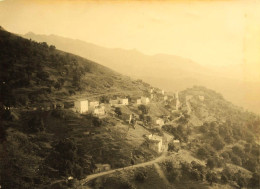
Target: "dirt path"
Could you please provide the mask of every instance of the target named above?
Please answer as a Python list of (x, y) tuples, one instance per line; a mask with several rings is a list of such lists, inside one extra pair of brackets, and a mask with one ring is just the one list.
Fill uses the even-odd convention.
[(114, 173), (117, 171), (128, 170), (133, 169), (139, 167), (143, 167), (155, 164), (155, 163), (160, 162), (163, 160), (164, 160), (168, 157), (166, 152), (165, 151), (162, 155), (155, 159), (150, 161), (138, 164), (135, 165), (122, 168), (118, 168), (118, 169), (111, 170), (104, 172), (94, 174), (90, 175), (89, 175), (84, 179), (80, 180), (81, 184), (82, 185), (96, 178), (106, 175)]
[(162, 155), (155, 159), (150, 161), (138, 164), (132, 166), (128, 166), (123, 168), (120, 168), (103, 172), (90, 175), (80, 181), (80, 185), (83, 185), (87, 183), (92, 180), (102, 176), (107, 175), (120, 171), (128, 170), (140, 167), (146, 167), (144, 166), (154, 165), (158, 173), (165, 183), (170, 185), (162, 170), (158, 164), (160, 162), (167, 160), (183, 161), (188, 162), (195, 161), (200, 164), (205, 165), (205, 162), (199, 160), (195, 158), (186, 150), (181, 150), (177, 153), (173, 153), (169, 154), (166, 152), (165, 151)]
[(189, 101), (190, 100), (186, 98), (186, 105), (188, 110), (188, 114), (192, 113), (191, 112), (191, 106)]
[(165, 184), (170, 185), (170, 184), (163, 171), (161, 168), (158, 164), (159, 163), (155, 163), (154, 166), (159, 175), (163, 180), (165, 183)]

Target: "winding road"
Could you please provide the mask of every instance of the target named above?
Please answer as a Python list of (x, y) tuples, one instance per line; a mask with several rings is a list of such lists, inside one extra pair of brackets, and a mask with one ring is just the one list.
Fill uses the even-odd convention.
[(82, 186), (83, 185), (96, 178), (106, 175), (114, 173), (118, 171), (127, 170), (133, 169), (134, 168), (143, 167), (155, 164), (155, 163), (160, 162), (168, 158), (170, 156), (167, 156), (167, 152), (163, 152), (159, 157), (153, 160), (146, 162), (138, 164), (131, 166), (129, 166), (121, 168), (111, 170), (107, 171), (94, 174), (88, 175), (84, 180), (83, 178), (80, 182)]

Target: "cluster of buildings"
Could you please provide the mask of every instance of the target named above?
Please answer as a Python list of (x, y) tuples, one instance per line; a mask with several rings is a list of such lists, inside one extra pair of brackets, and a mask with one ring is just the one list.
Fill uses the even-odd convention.
[(87, 113), (89, 112), (90, 114), (90, 112), (94, 114), (95, 115), (104, 115), (106, 114), (105, 110), (105, 106), (104, 104), (100, 104), (99, 101), (93, 101), (89, 102), (88, 100), (79, 100), (74, 102), (74, 107), (76, 111), (77, 112), (81, 114)]
[[(90, 112), (96, 115), (105, 115), (105, 104), (100, 104), (99, 101), (90, 101), (83, 99), (82, 100), (78, 100), (74, 102), (74, 107), (76, 111), (77, 112), (81, 114), (87, 113), (91, 113)], [(129, 105), (129, 99), (127, 98), (122, 98), (116, 97), (118, 98), (109, 100), (110, 107), (111, 106), (116, 106)], [(136, 100), (136, 102), (137, 105), (143, 104), (146, 105), (150, 103), (150, 99), (147, 97), (142, 97)]]
[(129, 105), (129, 101), (128, 98), (118, 98), (118, 96), (116, 100), (115, 98), (113, 101), (113, 99), (109, 101), (109, 102), (111, 106), (124, 105)]

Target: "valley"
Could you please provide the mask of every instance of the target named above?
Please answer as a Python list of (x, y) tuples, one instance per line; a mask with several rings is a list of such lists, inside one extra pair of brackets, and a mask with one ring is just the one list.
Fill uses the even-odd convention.
[(259, 155), (260, 119), (259, 115), (242, 109), (228, 101), (219, 92), (198, 85), (180, 90), (165, 90), (165, 86), (154, 86), (139, 79), (132, 79), (97, 63), (73, 54), (56, 49), (55, 45), (44, 42), (36, 42), (11, 33), (1, 28), (0, 33), (0, 114), (1, 118), (0, 135), (0, 187), (5, 188), (103, 188), (107, 189), (164, 188), (257, 188), (259, 183)]

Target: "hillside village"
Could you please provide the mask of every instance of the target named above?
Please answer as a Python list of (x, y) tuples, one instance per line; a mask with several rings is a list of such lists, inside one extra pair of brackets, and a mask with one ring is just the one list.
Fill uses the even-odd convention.
[(4, 188), (129, 188), (187, 188), (191, 186), (195, 188), (257, 188), (259, 181), (259, 127), (260, 119), (258, 115), (246, 111), (225, 100), (221, 94), (201, 86), (195, 86), (179, 92), (164, 91), (140, 80), (135, 80), (117, 73), (96, 63), (68, 53), (57, 50), (54, 46), (25, 39), (1, 29), (0, 34), (0, 86), (1, 94), (0, 114), (1, 118), (0, 135), (0, 186)]

